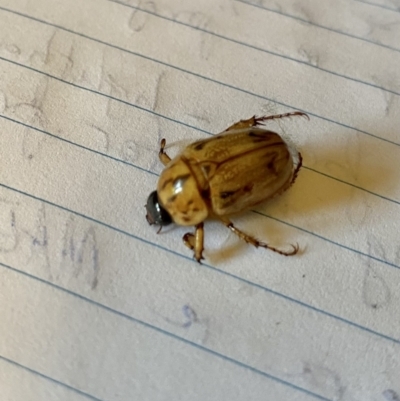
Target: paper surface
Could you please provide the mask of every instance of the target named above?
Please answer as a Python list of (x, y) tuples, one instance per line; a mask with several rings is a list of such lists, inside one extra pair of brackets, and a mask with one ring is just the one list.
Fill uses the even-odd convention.
[[(0, 399), (6, 401), (55, 400), (72, 401), (173, 400), (301, 400), (400, 400), (400, 29), (399, 1), (324, 1), (213, 0), (111, 1), (0, 0)], [(303, 153), (304, 165), (294, 186), (282, 196), (234, 219), (236, 226), (280, 248), (297, 242), (302, 250), (298, 256), (288, 258), (244, 244), (217, 221), (205, 224), (205, 264), (197, 264), (181, 239), (187, 228), (169, 227), (160, 234), (146, 223), (144, 206), (163, 168), (157, 157), (160, 139), (166, 137), (168, 154), (175, 155), (189, 142), (220, 132), (237, 120), (256, 115), (284, 113), (295, 110), (307, 112), (311, 119), (295, 118), (267, 125), (293, 143)]]

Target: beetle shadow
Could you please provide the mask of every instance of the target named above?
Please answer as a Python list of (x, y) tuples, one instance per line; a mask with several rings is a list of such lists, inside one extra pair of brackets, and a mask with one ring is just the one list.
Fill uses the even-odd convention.
[[(337, 142), (322, 144), (307, 157), (307, 149), (304, 149), (304, 165), (295, 184), (282, 196), (287, 199), (286, 214), (290, 216), (292, 211), (296, 214), (305, 214), (326, 213), (332, 210), (337, 211), (339, 207), (354, 209), (363, 207), (366, 203), (377, 205), (388, 201), (381, 196), (391, 197), (387, 194), (389, 188), (395, 187), (398, 180), (398, 168), (394, 165), (392, 157), (382, 158), (377, 151), (380, 144), (383, 149), (388, 148), (393, 152), (393, 145), (383, 142), (371, 137), (365, 138), (359, 134), (354, 138), (346, 142), (345, 147)], [(265, 210), (270, 214), (275, 208), (280, 208), (278, 199), (273, 199), (270, 205), (266, 204)], [(395, 150), (400, 157), (400, 148)], [(332, 220), (332, 225), (336, 224)]]
[(243, 241), (237, 238), (236, 237), (234, 243), (226, 244), (222, 245), (220, 249), (216, 251), (216, 250), (207, 251), (206, 260), (213, 265), (220, 264), (220, 263), (228, 260), (233, 259), (244, 252), (249, 245)]
[[(344, 144), (337, 140), (330, 140), (317, 144), (314, 149), (307, 149), (307, 143), (301, 150), (303, 157), (303, 166), (295, 183), (290, 189), (283, 194), (253, 209), (257, 214), (275, 218), (301, 228), (317, 230), (323, 228), (325, 232), (339, 229), (344, 230), (342, 218), (337, 218), (337, 213), (345, 214), (349, 225), (353, 229), (362, 226), (372, 213), (376, 214), (384, 211), (388, 201), (381, 196), (396, 200), (396, 195), (388, 196), (388, 188), (396, 188), (398, 181), (398, 173), (400, 165), (396, 166), (396, 153), (400, 154), (400, 148), (375, 138), (365, 136), (361, 134), (356, 134)], [(288, 244), (285, 238), (290, 228), (280, 223), (271, 225), (271, 220), (265, 218), (261, 234), (259, 228), (257, 238), (277, 246), (286, 249)], [(234, 257), (245, 250), (247, 245), (237, 237), (234, 243), (228, 245), (223, 251), (210, 253), (209, 258), (215, 263)], [(238, 226), (251, 235), (253, 223), (246, 224), (244, 219)], [(378, 157), (383, 154), (388, 157)]]
[[(234, 217), (233, 216), (232, 221), (236, 227), (242, 230), (246, 233), (263, 242), (265, 242), (269, 245), (285, 251), (290, 251), (292, 244), (288, 240), (286, 236), (287, 230), (282, 225), (276, 224), (271, 225), (266, 219), (260, 234), (260, 216), (249, 214), (250, 215), (242, 214), (239, 219)], [(231, 232), (228, 238), (217, 250), (208, 250), (205, 258), (213, 264), (217, 264), (234, 258), (252, 249), (261, 253), (266, 252), (271, 254), (275, 253), (273, 251), (260, 247), (257, 248), (241, 239)], [(305, 248), (302, 246), (296, 255), (300, 255), (304, 252)], [(258, 230), (252, 230), (257, 226)]]

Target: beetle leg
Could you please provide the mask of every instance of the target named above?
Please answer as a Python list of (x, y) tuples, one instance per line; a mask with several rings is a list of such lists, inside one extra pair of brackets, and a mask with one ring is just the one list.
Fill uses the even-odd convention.
[(256, 118), (255, 114), (254, 116), (246, 120), (241, 120), (235, 123), (229, 127), (223, 132), (225, 132), (233, 130), (244, 129), (255, 126), (257, 125)]
[(164, 151), (164, 147), (165, 149), (166, 141), (164, 137), (161, 141), (159, 153), (159, 158), (162, 163), (166, 166), (171, 160), (171, 159)]
[(240, 129), (244, 129), (257, 126), (259, 125), (263, 125), (262, 122), (269, 120), (279, 119), (288, 117), (297, 116), (305, 116), (309, 120), (309, 116), (305, 113), (297, 111), (293, 112), (291, 112), (282, 114), (267, 116), (256, 117), (255, 115), (252, 117), (246, 120), (241, 120), (238, 122), (227, 128), (224, 132)]
[(295, 169), (293, 175), (291, 182), (291, 186), (294, 183), (297, 177), (299, 171), (302, 165), (302, 160), (303, 160), (302, 156), (300, 152), (298, 152), (298, 154), (299, 160)]
[(203, 243), (204, 245), (204, 225), (203, 223), (199, 223), (199, 224), (195, 226), (195, 234), (190, 233), (186, 233), (182, 238), (184, 243), (189, 249), (194, 250), (194, 256), (197, 261), (197, 262), (201, 263), (201, 260), (204, 259), (202, 255), (204, 248)]
[(305, 113), (297, 111), (293, 112), (291, 112), (282, 114), (267, 116), (255, 117), (254, 115), (255, 124), (252, 126), (259, 125), (263, 125), (262, 122), (269, 120), (279, 119), (284, 118), (295, 116), (305, 116), (309, 121), (309, 116)]
[(294, 255), (298, 252), (299, 248), (298, 244), (294, 245), (291, 245), (293, 249), (290, 251), (284, 251), (277, 248), (271, 246), (263, 242), (259, 241), (253, 237), (236, 228), (230, 220), (224, 217), (219, 217), (222, 223), (240, 238), (246, 242), (256, 247), (256, 248), (261, 247), (268, 249), (285, 256), (290, 256)]
[(182, 238), (184, 244), (191, 250), (193, 250), (195, 246), (195, 236), (191, 233), (186, 233)]

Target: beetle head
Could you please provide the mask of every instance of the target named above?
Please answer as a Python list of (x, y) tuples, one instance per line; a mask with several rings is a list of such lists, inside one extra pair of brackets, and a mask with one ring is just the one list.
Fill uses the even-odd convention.
[(147, 220), (150, 225), (160, 225), (161, 230), (161, 226), (165, 226), (172, 223), (172, 219), (169, 213), (163, 208), (159, 202), (157, 192), (153, 191), (149, 196), (147, 200), (146, 208), (147, 212), (146, 217)]

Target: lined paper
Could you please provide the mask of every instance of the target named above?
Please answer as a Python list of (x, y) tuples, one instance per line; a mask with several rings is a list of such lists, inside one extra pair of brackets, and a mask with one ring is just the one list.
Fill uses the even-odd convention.
[[(85, 0), (80, 2), (47, 0), (0, 0), (0, 398), (7, 401), (54, 400), (153, 400), (352, 400), (394, 401), (400, 397), (400, 213), (400, 35), (399, 5), (393, 0), (356, 1), (230, 0), (178, 1)], [(233, 219), (237, 227), (279, 247), (298, 242), (301, 254), (288, 258), (248, 246), (215, 221), (205, 223), (205, 264), (197, 264), (181, 239), (188, 228), (169, 227), (160, 234), (146, 223), (144, 206), (163, 168), (157, 157), (160, 139), (166, 137), (168, 154), (175, 155), (188, 143), (220, 132), (239, 119), (257, 115), (282, 113), (297, 110), (309, 113), (310, 121), (298, 117), (268, 124), (302, 152), (304, 165), (294, 186), (281, 197)]]

